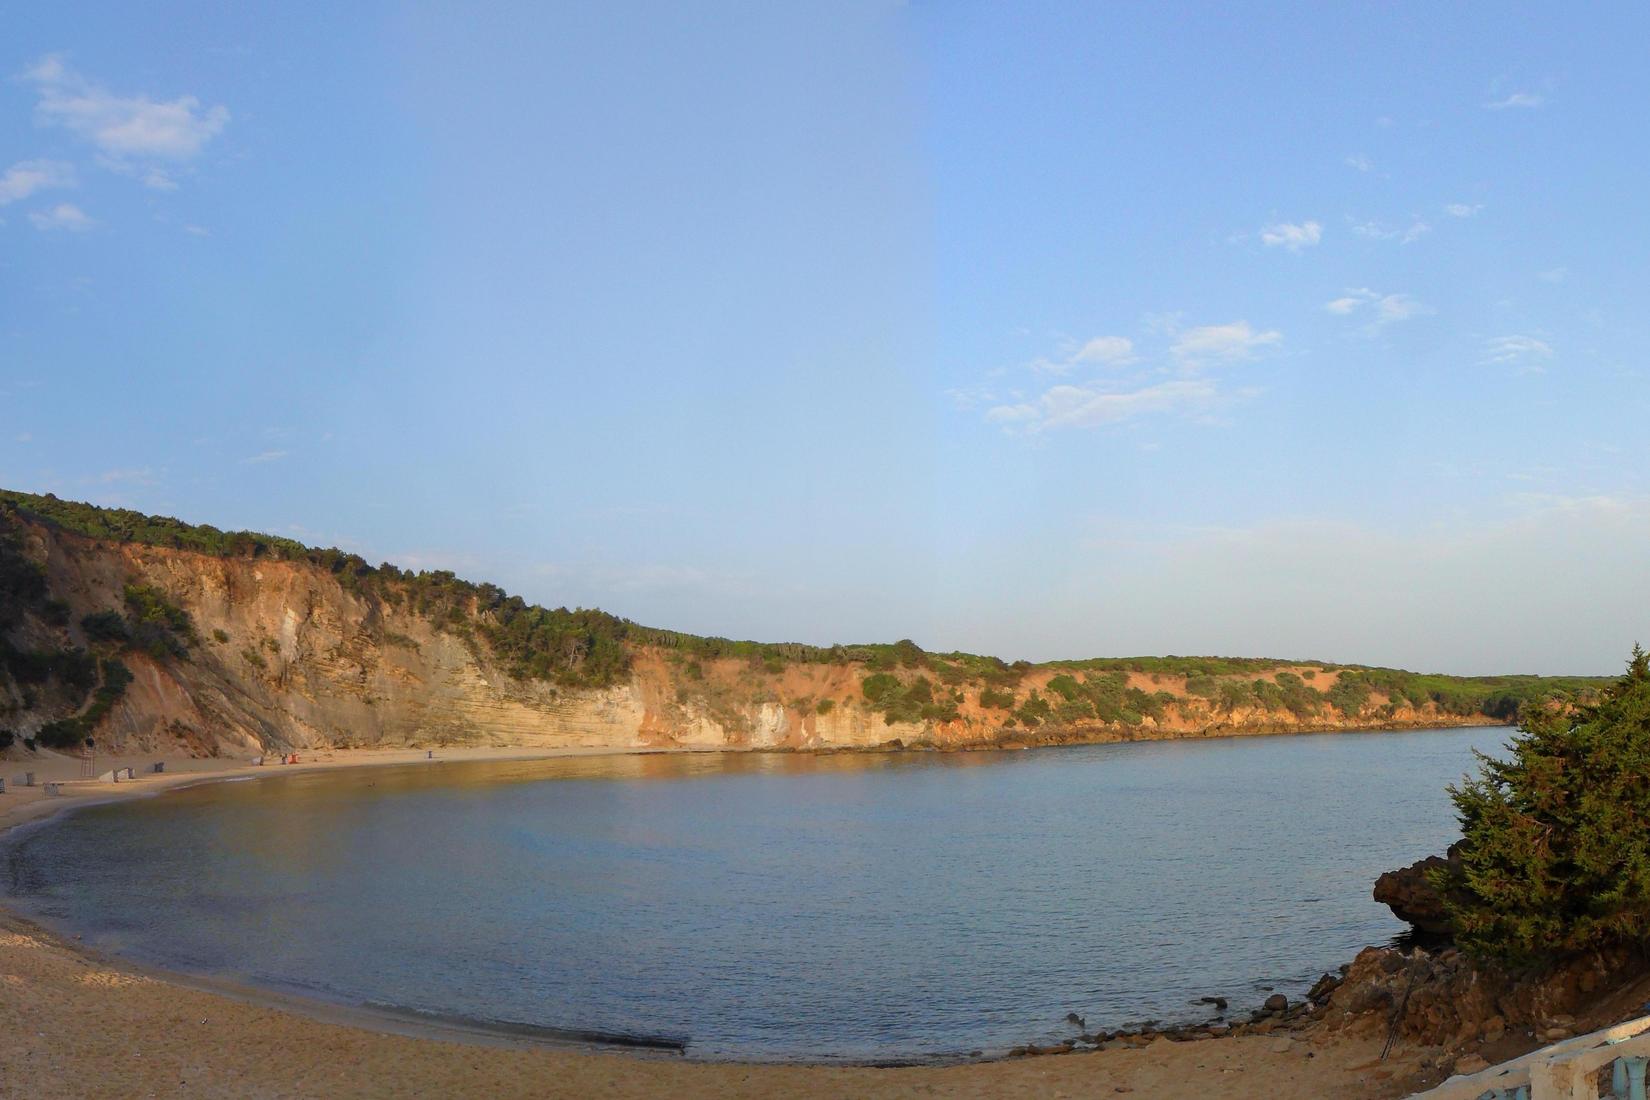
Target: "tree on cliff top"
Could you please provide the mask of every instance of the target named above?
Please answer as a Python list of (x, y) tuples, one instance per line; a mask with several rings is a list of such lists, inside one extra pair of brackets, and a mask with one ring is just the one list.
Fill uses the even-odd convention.
[(1442, 872), (1434, 885), (1445, 889), (1458, 943), (1476, 954), (1527, 962), (1613, 945), (1650, 942), (1650, 658), (1636, 645), (1625, 675), (1595, 701), (1570, 708), (1527, 708), (1520, 733), (1508, 744), (1510, 759), (1500, 760), (1479, 754), (1480, 775), (1449, 789), (1463, 827), (1460, 867)]

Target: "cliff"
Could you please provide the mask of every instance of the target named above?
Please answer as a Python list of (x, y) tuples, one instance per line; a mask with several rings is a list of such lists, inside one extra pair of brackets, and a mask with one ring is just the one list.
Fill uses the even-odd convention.
[[(40, 746), (77, 747), (83, 734), (112, 749), (222, 754), (293, 748), (476, 744), (535, 746), (828, 749), (891, 746), (975, 747), (1155, 739), (1316, 729), (1402, 728), (1504, 721), (1505, 700), (1475, 708), (1370, 688), (1369, 670), (1308, 663), (1182, 659), (1016, 664), (959, 654), (926, 654), (912, 644), (824, 649), (735, 643), (643, 629), (597, 612), (549, 612), (443, 574), (409, 574), (259, 536), (222, 536), (212, 552), (158, 543), (145, 526), (131, 537), (97, 537), (70, 529), (72, 516), (99, 532), (132, 515), (9, 492), (0, 499), (0, 749), (7, 730)], [(180, 531), (221, 533), (166, 521)]]

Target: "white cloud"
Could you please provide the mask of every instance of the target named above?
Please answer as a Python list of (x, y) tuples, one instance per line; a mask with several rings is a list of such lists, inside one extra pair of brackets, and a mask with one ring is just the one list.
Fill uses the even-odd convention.
[(1432, 312), (1430, 308), (1407, 294), (1390, 294), (1382, 297), (1376, 304), (1377, 318), (1382, 322), (1401, 321)]
[(1340, 316), (1363, 315), (1369, 318), (1368, 331), (1372, 332), (1387, 324), (1406, 320), (1434, 312), (1431, 308), (1407, 293), (1383, 294), (1367, 288), (1351, 288), (1344, 295), (1325, 304), (1325, 310)]
[(1128, 338), (1117, 336), (1097, 336), (1080, 345), (1067, 342), (1056, 357), (1040, 357), (1027, 365), (1038, 373), (1063, 375), (1084, 364), (1096, 363), (1114, 366), (1126, 365), (1135, 361), (1133, 342)]
[(229, 111), (221, 105), (208, 107), (189, 94), (170, 100), (154, 100), (145, 95), (115, 95), (66, 67), (60, 56), (51, 55), (31, 66), (21, 77), (37, 90), (36, 117), (42, 124), (60, 126), (91, 144), (103, 156), (106, 166), (136, 175), (152, 188), (171, 189), (177, 185), (165, 164), (182, 165), (195, 159), (229, 122)]
[(1538, 108), (1545, 102), (1543, 95), (1532, 93), (1518, 92), (1513, 93), (1502, 99), (1489, 101), (1483, 105), (1486, 109), (1495, 110), (1501, 110), (1511, 108)]
[(1179, 333), (1171, 346), (1171, 353), (1183, 363), (1192, 365), (1213, 361), (1230, 361), (1251, 359), (1259, 350), (1276, 345), (1282, 341), (1282, 334), (1275, 330), (1256, 332), (1245, 319), (1226, 324), (1196, 327)]
[(1298, 252), (1303, 248), (1317, 245), (1321, 239), (1321, 225), (1317, 221), (1309, 220), (1301, 224), (1279, 223), (1264, 227), (1260, 232), (1261, 239), (1268, 247), (1282, 247), (1293, 252)]
[(210, 231), (203, 227), (193, 224), (187, 224), (183, 226), (183, 231), (187, 234), (198, 237), (206, 237), (210, 236)]
[(1482, 362), (1486, 364), (1506, 364), (1517, 365), (1522, 373), (1540, 373), (1545, 371), (1545, 362), (1551, 359), (1554, 353), (1552, 347), (1543, 340), (1525, 335), (1510, 335), (1494, 338), (1487, 341)]
[(75, 176), (71, 165), (61, 162), (43, 159), (18, 161), (0, 175), (0, 206), (24, 199), (42, 190), (75, 186)]
[(988, 420), (1034, 432), (1063, 428), (1089, 428), (1116, 423), (1149, 414), (1202, 410), (1214, 402), (1219, 394), (1214, 382), (1204, 379), (1179, 379), (1131, 388), (1109, 388), (1097, 384), (1084, 386), (1062, 384), (1050, 388), (1035, 401), (993, 408), (986, 413)]
[(1013, 424), (1037, 419), (1040, 414), (1037, 406), (1025, 403), (1020, 404), (995, 406), (987, 410), (986, 415), (987, 420), (996, 423)]
[(1375, 221), (1355, 222), (1352, 227), (1354, 233), (1367, 238), (1382, 240), (1396, 240), (1404, 244), (1408, 244), (1430, 232), (1431, 227), (1426, 221), (1417, 218), (1406, 228), (1389, 227)]
[(1452, 217), (1461, 218), (1469, 218), (1474, 216), (1483, 209), (1483, 204), (1449, 203), (1444, 208), (1445, 212)]
[(1133, 340), (1117, 336), (1100, 336), (1087, 341), (1071, 358), (1072, 363), (1098, 363), (1114, 365), (1122, 365), (1135, 361)]
[(1563, 265), (1540, 272), (1538, 276), (1542, 281), (1552, 283), (1562, 283), (1569, 277), (1569, 269)]
[(270, 450), (239, 460), (243, 464), (259, 464), (281, 460), (288, 456), (288, 452), (284, 450)]
[(1278, 331), (1255, 331), (1246, 320), (1181, 330), (1177, 316), (1154, 318), (1149, 326), (1170, 338), (1168, 363), (1127, 370), (1141, 360), (1133, 340), (1118, 336), (1097, 336), (1054, 359), (1039, 359), (1028, 365), (1032, 372), (1061, 374), (1083, 367), (1104, 369), (1088, 382), (1051, 384), (1036, 395), (1010, 389), (1000, 398), (988, 387), (946, 391), (960, 409), (984, 409), (984, 418), (1014, 434), (1033, 434), (1061, 427), (1093, 428), (1152, 414), (1198, 414), (1229, 397), (1245, 398), (1259, 391), (1227, 391), (1198, 373), (1204, 366), (1251, 359), (1261, 350), (1282, 342)]
[(1344, 163), (1348, 166), (1360, 172), (1370, 172), (1374, 166), (1370, 159), (1364, 154), (1360, 153), (1346, 157)]
[(88, 231), (96, 223), (77, 206), (69, 203), (61, 203), (45, 210), (30, 212), (29, 218), (36, 228), (43, 231), (62, 229), (74, 232)]
[(993, 404), (998, 399), (995, 391), (989, 386), (954, 387), (945, 391), (957, 409), (966, 411)]

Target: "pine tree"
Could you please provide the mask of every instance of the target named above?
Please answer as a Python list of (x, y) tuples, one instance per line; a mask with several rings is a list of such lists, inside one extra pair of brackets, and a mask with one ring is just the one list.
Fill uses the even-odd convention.
[(1433, 884), (1444, 892), (1459, 943), (1473, 953), (1517, 961), (1534, 961), (1602, 947), (1650, 940), (1650, 658), (1636, 645), (1625, 675), (1591, 703), (1530, 708), (1505, 761), (1479, 754), (1480, 775), (1449, 789), (1464, 831), (1459, 867), (1440, 872)]

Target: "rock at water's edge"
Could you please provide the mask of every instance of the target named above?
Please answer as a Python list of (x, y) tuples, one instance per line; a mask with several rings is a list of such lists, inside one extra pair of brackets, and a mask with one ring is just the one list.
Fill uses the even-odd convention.
[(1459, 867), (1459, 842), (1451, 847), (1447, 857), (1430, 856), (1407, 867), (1382, 874), (1376, 881), (1373, 892), (1374, 899), (1389, 906), (1397, 918), (1411, 924), (1421, 932), (1436, 935), (1449, 935), (1451, 930), (1444, 897), (1429, 881), (1430, 872), (1436, 869)]

